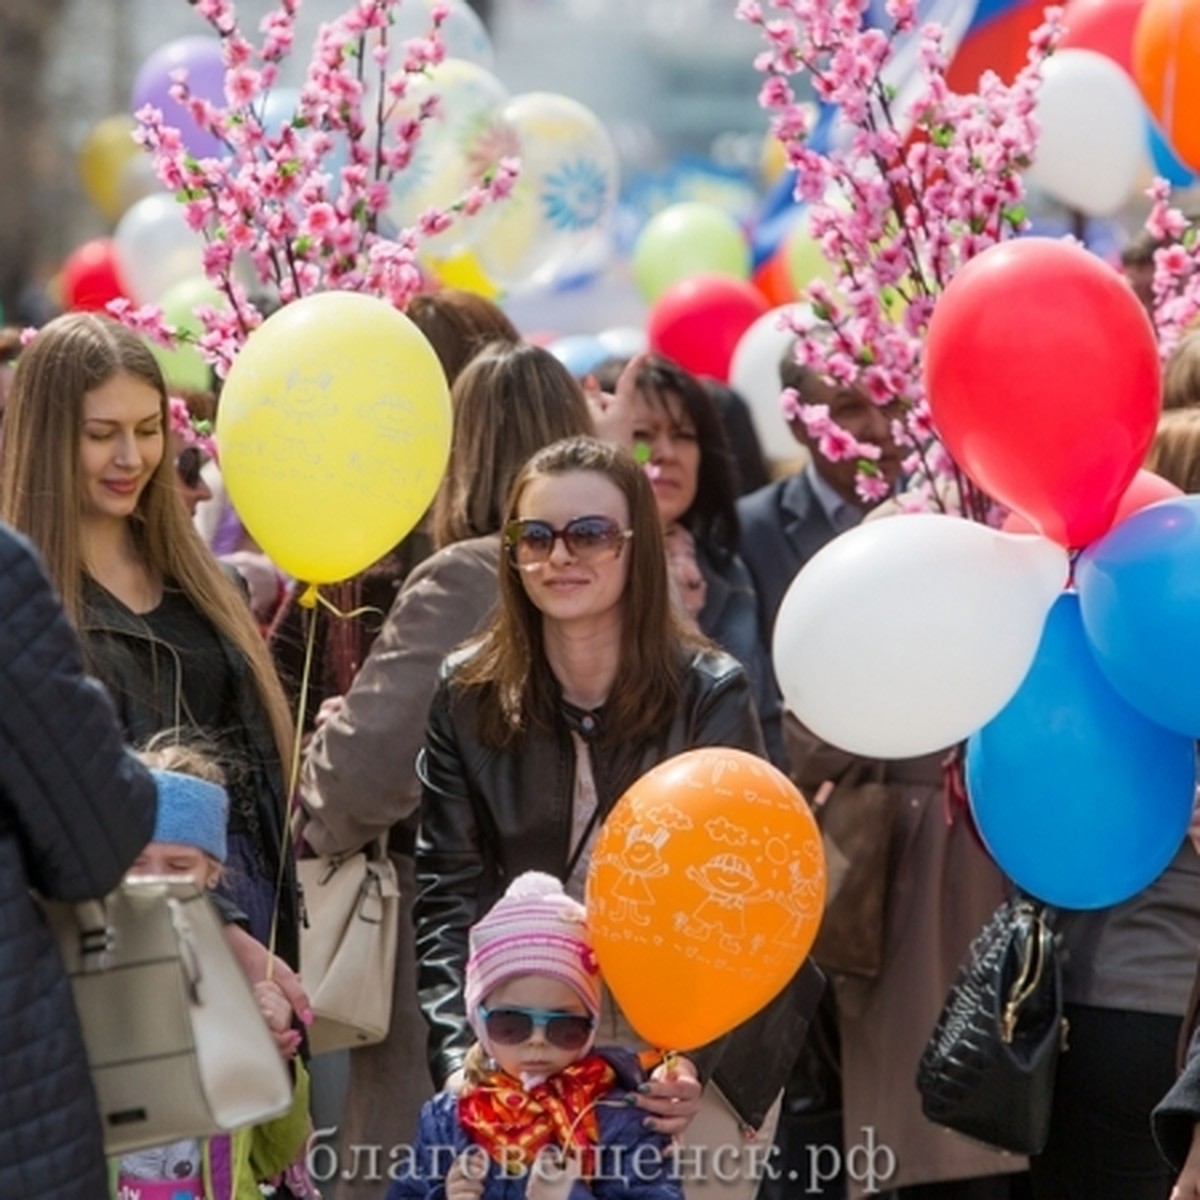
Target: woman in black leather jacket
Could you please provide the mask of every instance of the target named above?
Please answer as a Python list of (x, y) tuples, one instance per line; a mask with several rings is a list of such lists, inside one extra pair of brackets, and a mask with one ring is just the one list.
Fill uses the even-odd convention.
[[(681, 625), (670, 599), (661, 526), (648, 478), (626, 453), (591, 439), (577, 438), (554, 444), (533, 457), (514, 483), (505, 522), (500, 611), (479, 642), (445, 661), (419, 768), (423, 790), (417, 857), (419, 895), (415, 906), (420, 1001), (431, 1026), (431, 1068), (439, 1085), (452, 1078), (473, 1038), (463, 1012), (462, 984), (469, 928), (515, 876), (530, 869), (554, 873), (579, 897), (595, 830), (621, 794), (646, 770), (674, 754), (702, 745), (727, 745), (763, 754), (762, 737), (745, 671), (736, 661)], [(729, 1128), (715, 1137), (743, 1150), (743, 1135), (761, 1136), (791, 1062), (779, 1047), (799, 1044), (821, 981), (816, 969), (806, 968), (767, 1010), (681, 1066), (678, 1078), (658, 1080), (641, 1100), (656, 1128), (677, 1133), (696, 1110), (695, 1068), (715, 1075), (690, 1135), (714, 1112)], [(708, 1194), (752, 1196), (756, 1182), (748, 1166)], [(706, 1193), (689, 1183), (688, 1196)]]
[(177, 729), (214, 745), (231, 786), (230, 865), (223, 891), (248, 919), (250, 931), (261, 944), (268, 944), (278, 890), (278, 951), (292, 965), (298, 958), (297, 902), (284, 823), (286, 808), (284, 765), (290, 761), (291, 719), (271, 661), (243, 596), (206, 548), (189, 520), (177, 489), (174, 465), (167, 450), (168, 400), (162, 373), (142, 337), (109, 317), (73, 312), (44, 326), (20, 357), (5, 422), (0, 499), (4, 517), (40, 549), (66, 610), (81, 634), (89, 671), (107, 685), (128, 739), (138, 743), (165, 729)]

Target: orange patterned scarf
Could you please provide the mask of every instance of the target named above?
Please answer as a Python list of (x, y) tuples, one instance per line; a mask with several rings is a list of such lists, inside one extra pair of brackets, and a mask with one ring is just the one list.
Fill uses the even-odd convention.
[(515, 1174), (529, 1169), (540, 1150), (551, 1145), (581, 1152), (584, 1177), (594, 1174), (594, 1150), (599, 1134), (596, 1103), (616, 1086), (616, 1071), (604, 1058), (591, 1054), (526, 1091), (518, 1080), (498, 1070), (484, 1082), (462, 1093), (458, 1102), (459, 1123), (474, 1143), (482, 1147), (504, 1170)]

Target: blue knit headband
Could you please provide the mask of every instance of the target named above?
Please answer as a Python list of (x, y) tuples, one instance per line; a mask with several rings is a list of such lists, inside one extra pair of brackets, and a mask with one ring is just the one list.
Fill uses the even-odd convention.
[(159, 769), (150, 769), (157, 786), (158, 809), (153, 840), (195, 847), (223, 864), (227, 856), (226, 830), (229, 801), (225, 788), (190, 775)]

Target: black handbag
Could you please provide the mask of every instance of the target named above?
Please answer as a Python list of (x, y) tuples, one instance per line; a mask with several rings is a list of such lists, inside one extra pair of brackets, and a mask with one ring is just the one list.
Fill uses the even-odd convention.
[(1048, 1138), (1058, 1057), (1066, 1043), (1067, 1023), (1062, 1011), (1061, 967), (1047, 909), (1019, 894), (1001, 904), (972, 942), (966, 961), (962, 964), (920, 1062), (916, 1079), (924, 1114), (931, 1120), (988, 1145), (1023, 1154), (1040, 1154)]

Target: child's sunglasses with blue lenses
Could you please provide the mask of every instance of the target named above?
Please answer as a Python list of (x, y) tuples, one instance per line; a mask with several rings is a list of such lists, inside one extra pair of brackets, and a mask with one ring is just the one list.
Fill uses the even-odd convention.
[(587, 1042), (595, 1026), (595, 1020), (591, 1015), (571, 1014), (558, 1011), (521, 1007), (488, 1008), (480, 1004), (478, 1012), (490, 1040), (501, 1045), (517, 1045), (529, 1040), (535, 1028), (543, 1029), (547, 1041), (556, 1048), (568, 1051), (580, 1050)]

